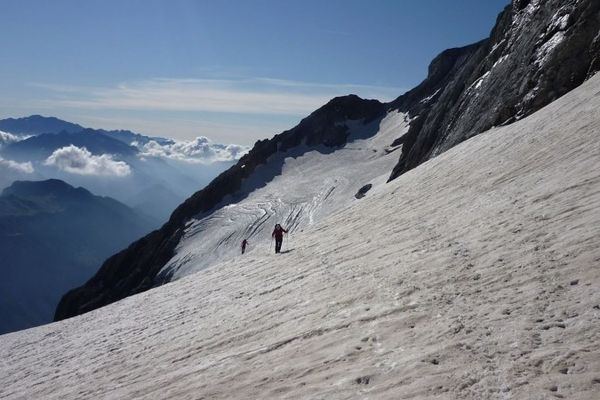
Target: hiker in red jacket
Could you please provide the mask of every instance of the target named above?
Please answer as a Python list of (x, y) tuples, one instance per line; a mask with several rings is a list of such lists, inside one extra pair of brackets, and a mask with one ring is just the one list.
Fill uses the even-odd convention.
[(246, 246), (250, 243), (246, 240), (248, 239), (244, 239), (242, 242), (241, 247), (241, 251), (243, 255), (245, 252)]
[(283, 234), (288, 232), (288, 231), (282, 228), (280, 224), (276, 224), (271, 237), (275, 238), (275, 253), (280, 253), (283, 239)]

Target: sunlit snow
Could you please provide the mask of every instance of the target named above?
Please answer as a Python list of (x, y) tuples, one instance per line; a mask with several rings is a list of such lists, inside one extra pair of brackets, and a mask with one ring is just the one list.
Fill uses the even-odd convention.
[(600, 75), (524, 120), (474, 137), (385, 185), (379, 185), (366, 197), (291, 235), (288, 252), (275, 256), (265, 246), (192, 275), (75, 318), (0, 337), (0, 398), (7, 399), (403, 399), (536, 399), (555, 398), (597, 400), (600, 365), (600, 268), (600, 169), (600, 115)]
[[(175, 257), (163, 268), (162, 273), (175, 279), (206, 267), (216, 262), (231, 258), (239, 254), (242, 240), (247, 239), (250, 244), (247, 252), (261, 251), (271, 245), (271, 231), (276, 223), (280, 223), (293, 234), (356, 201), (354, 196), (361, 187), (370, 183), (375, 187), (384, 184), (397, 160), (398, 153), (390, 153), (387, 148), (396, 138), (406, 133), (409, 123), (406, 115), (394, 111), (384, 118), (365, 125), (360, 121), (347, 121), (351, 134), (349, 143), (331, 154), (331, 149), (325, 147), (307, 152), (302, 146), (286, 152), (281, 152), (271, 157), (267, 166), (260, 166), (243, 184), (242, 193), (251, 193), (243, 200), (206, 215), (200, 216), (187, 227), (184, 238), (177, 248)], [(270, 176), (275, 176), (265, 187), (262, 182)]]

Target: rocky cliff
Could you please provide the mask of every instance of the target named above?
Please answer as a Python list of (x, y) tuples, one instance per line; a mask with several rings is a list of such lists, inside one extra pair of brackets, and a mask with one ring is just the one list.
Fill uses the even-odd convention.
[(392, 179), (465, 140), (494, 126), (506, 125), (533, 113), (578, 86), (600, 69), (600, 2), (595, 0), (516, 0), (499, 15), (489, 38), (470, 46), (445, 51), (432, 62), (427, 79), (417, 87), (395, 100), (390, 107), (407, 112), (416, 120), (404, 138), (401, 158), (391, 174)]

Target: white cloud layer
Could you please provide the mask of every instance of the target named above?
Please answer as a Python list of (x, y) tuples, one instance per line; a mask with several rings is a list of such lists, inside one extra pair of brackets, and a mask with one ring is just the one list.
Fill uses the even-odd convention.
[(13, 134), (7, 132), (1, 131), (0, 132), (0, 146), (18, 141), (23, 140), (23, 138)]
[(151, 141), (141, 146), (134, 142), (131, 144), (139, 148), (141, 157), (150, 157), (165, 158), (194, 163), (209, 163), (221, 161), (234, 161), (238, 159), (248, 151), (250, 147), (232, 144), (228, 145), (212, 143), (208, 138), (201, 136), (193, 140), (189, 141), (178, 141), (171, 144), (161, 145), (155, 141)]
[(74, 145), (70, 145), (56, 150), (47, 158), (44, 164), (48, 166), (53, 166), (63, 171), (74, 174), (86, 175), (124, 177), (131, 174), (130, 166), (126, 162), (114, 160), (111, 154), (94, 155), (84, 147), (80, 148)]
[(334, 97), (353, 93), (365, 98), (375, 98), (385, 101), (392, 100), (404, 91), (400, 88), (381, 86), (349, 84), (326, 84), (264, 78), (246, 78), (244, 79), (154, 79), (122, 83), (112, 87), (83, 87), (37, 83), (31, 85), (62, 94), (61, 98), (51, 100), (67, 107), (90, 109), (128, 110), (147, 111), (213, 112), (246, 114), (285, 115), (304, 115), (321, 106)]
[(7, 160), (0, 157), (0, 169), (8, 169), (14, 172), (24, 173), (31, 174), (35, 171), (31, 162), (25, 162), (21, 163), (11, 160)]

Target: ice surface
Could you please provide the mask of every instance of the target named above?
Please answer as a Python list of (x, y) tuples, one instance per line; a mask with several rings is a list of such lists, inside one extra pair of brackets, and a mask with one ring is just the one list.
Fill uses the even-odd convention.
[(163, 286), (69, 320), (0, 337), (0, 399), (509, 399), (564, 399), (597, 400), (600, 389), (600, 248), (597, 241), (600, 236), (600, 114), (600, 75), (580, 87), (540, 111), (516, 123), (476, 136), (387, 184), (375, 187), (367, 196), (290, 236), (289, 252), (274, 256), (265, 247)]

